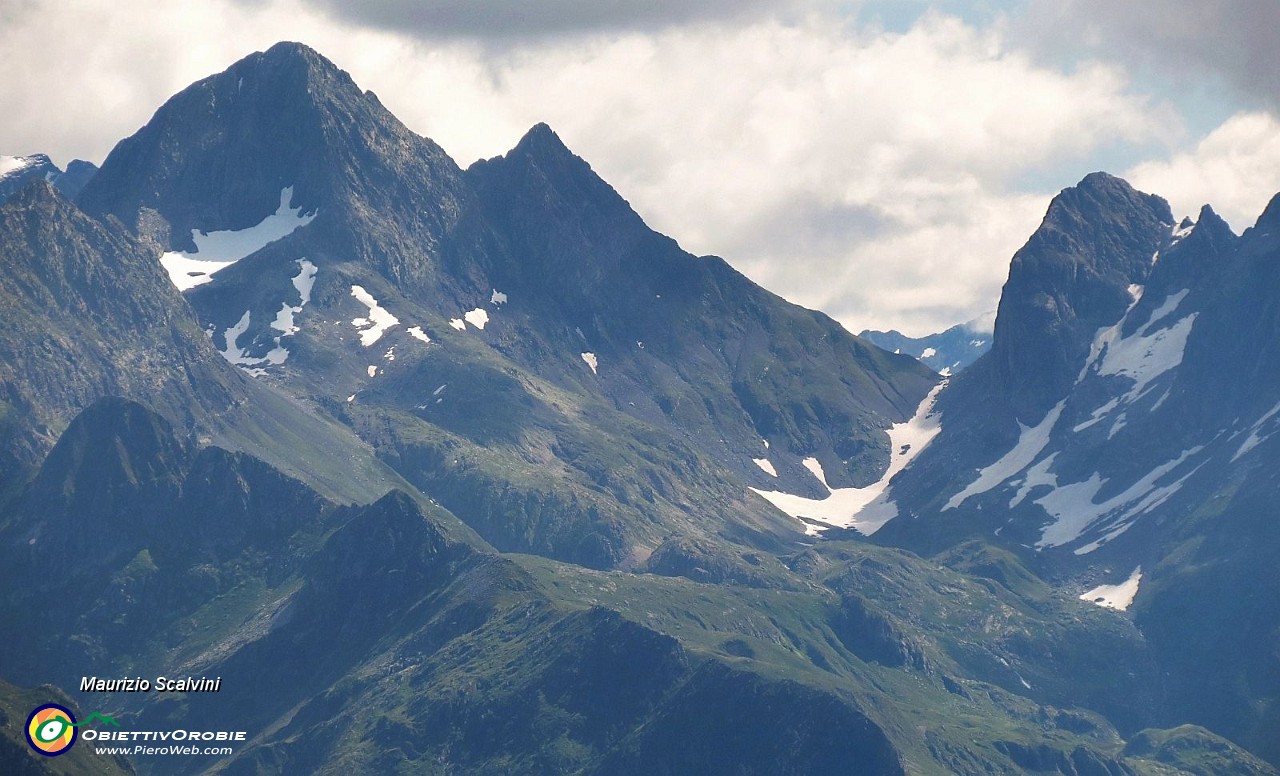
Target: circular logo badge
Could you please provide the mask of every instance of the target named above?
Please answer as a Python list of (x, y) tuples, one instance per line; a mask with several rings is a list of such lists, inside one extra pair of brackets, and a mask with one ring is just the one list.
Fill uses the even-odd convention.
[(38, 707), (29, 716), (25, 730), (26, 740), (35, 751), (46, 756), (54, 756), (62, 754), (70, 749), (77, 737), (76, 720), (71, 711), (61, 705), (49, 703)]

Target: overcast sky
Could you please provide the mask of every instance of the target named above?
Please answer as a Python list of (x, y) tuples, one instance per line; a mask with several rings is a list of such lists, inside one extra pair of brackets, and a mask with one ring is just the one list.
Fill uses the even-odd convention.
[(1169, 199), (1180, 216), (1210, 201), (1238, 231), (1250, 225), (1280, 185), (1280, 5), (1272, 0), (863, 0), (364, 0), (213, 0), (194, 2), (0, 0), (0, 154), (49, 153), (60, 164), (77, 157), (101, 162), (115, 142), (139, 128), (171, 93), (281, 39), (304, 41), (335, 61), (417, 132), (437, 140), (461, 165), (505, 152), (535, 122), (546, 121), (653, 225), (696, 254), (718, 254), (765, 286), (800, 304), (824, 310), (855, 332), (873, 326), (923, 335), (994, 309), (1010, 257), (1036, 226), (1053, 194), (1096, 169), (1106, 169)]

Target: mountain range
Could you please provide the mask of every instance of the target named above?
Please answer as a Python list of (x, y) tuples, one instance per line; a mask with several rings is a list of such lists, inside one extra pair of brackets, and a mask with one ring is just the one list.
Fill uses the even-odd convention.
[(895, 330), (886, 331), (864, 330), (858, 336), (885, 350), (913, 355), (926, 365), (945, 376), (957, 373), (971, 364), (991, 348), (995, 314), (993, 312), (939, 332), (921, 337), (910, 337)]
[[(694, 256), (654, 230), (546, 125), (536, 125), (505, 155), (460, 168), (436, 143), (411, 131), (338, 67), (302, 44), (279, 43), (179, 92), (88, 174), (27, 173), (0, 197), (0, 637), (0, 764), (6, 772), (277, 773), (1277, 773), (1280, 600), (1272, 589), (1275, 396), (1279, 203), (1239, 237), (1209, 209), (1177, 224), (1164, 201), (1100, 173), (1063, 192), (1012, 264), (990, 337), (964, 325), (927, 344), (945, 364), (883, 339), (871, 341), (758, 287), (717, 256)], [(126, 730), (245, 729), (250, 737), (228, 757), (100, 756), (82, 741), (72, 757), (38, 758), (17, 730), (36, 697), (113, 715)], [(95, 693), (79, 689), (85, 676), (221, 676), (218, 693)]]

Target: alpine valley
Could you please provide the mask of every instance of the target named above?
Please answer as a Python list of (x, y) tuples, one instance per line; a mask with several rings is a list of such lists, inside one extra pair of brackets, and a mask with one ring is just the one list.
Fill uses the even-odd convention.
[[(982, 774), (1277, 774), (1280, 763), (1280, 434), (1280, 199), (1240, 236), (1210, 209), (1178, 222), (1164, 201), (1099, 172), (1061, 193), (1012, 263), (991, 334), (978, 322), (926, 343), (874, 344), (755, 285), (717, 256), (694, 256), (653, 230), (545, 124), (533, 127), (506, 155), (461, 168), (435, 143), (410, 131), (338, 67), (303, 45), (282, 42), (176, 94), (102, 162), (57, 168), (43, 155), (0, 158), (0, 773)], [(123, 731), (247, 730), (229, 756), (100, 755), (87, 739), (63, 757), (38, 757), (23, 740), (26, 715), (45, 701), (109, 715)], [(84, 677), (217, 677), (218, 692), (84, 692)], [(925, 347), (944, 353), (947, 378), (915, 359)]]

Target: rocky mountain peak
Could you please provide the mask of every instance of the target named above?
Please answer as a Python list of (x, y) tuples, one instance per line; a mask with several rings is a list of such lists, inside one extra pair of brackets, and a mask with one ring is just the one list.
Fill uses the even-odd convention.
[(118, 144), (80, 197), (80, 203), (88, 212), (113, 214), (140, 231), (149, 232), (169, 248), (195, 250), (191, 231), (242, 230), (256, 225), (279, 208), (283, 189), (292, 188), (292, 206), (307, 212), (333, 212), (330, 227), (350, 231), (350, 219), (391, 207), (388, 190), (408, 188), (404, 178), (424, 178), (448, 200), (457, 187), (460, 170), (437, 145), (411, 132), (337, 66), (303, 44), (282, 43), (238, 61), (223, 72), (197, 82), (168, 100), (141, 130)]
[(999, 378), (1021, 411), (1039, 415), (1061, 397), (1078, 372), (1095, 331), (1118, 320), (1132, 301), (1130, 286), (1144, 284), (1157, 252), (1167, 243), (1174, 220), (1167, 202), (1159, 197), (1138, 192), (1122, 179), (1100, 172), (1089, 175), (1054, 198), (1040, 227), (1015, 255), (1000, 303), (992, 351)]

